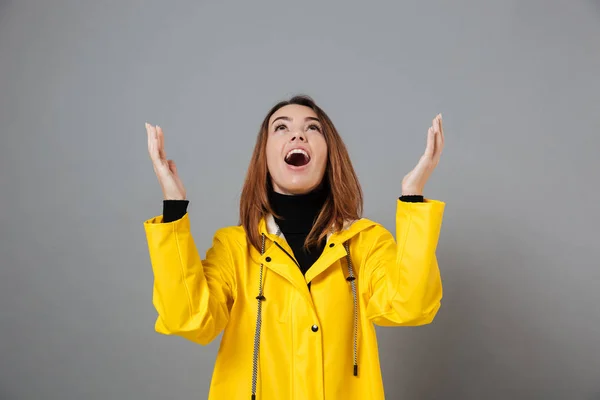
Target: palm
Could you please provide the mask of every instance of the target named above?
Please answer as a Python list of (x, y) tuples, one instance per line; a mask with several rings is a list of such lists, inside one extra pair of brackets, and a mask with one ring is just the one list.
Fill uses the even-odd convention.
[(402, 183), (403, 194), (409, 195), (414, 194), (422, 195), (426, 183), (435, 168), (438, 164), (441, 156), (444, 145), (444, 135), (442, 125), (442, 118), (440, 113), (432, 120), (432, 125), (428, 131), (426, 150), (413, 170), (404, 176)]
[(186, 198), (186, 193), (185, 188), (178, 174), (175, 162), (167, 159), (164, 147), (164, 134), (161, 128), (157, 126), (155, 127), (146, 122), (146, 127), (148, 138), (148, 149), (150, 157), (152, 161), (154, 170), (162, 189), (165, 200), (182, 200)]

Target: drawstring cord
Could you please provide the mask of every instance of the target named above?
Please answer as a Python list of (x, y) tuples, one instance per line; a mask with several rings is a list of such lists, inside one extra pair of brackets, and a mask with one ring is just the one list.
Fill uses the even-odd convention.
[[(266, 300), (263, 291), (263, 278), (264, 264), (261, 263), (260, 267), (259, 286), (259, 293), (257, 297), (257, 316), (254, 340), (253, 361), (252, 390), (251, 400), (256, 400), (257, 377), (258, 367), (258, 357), (260, 342), (260, 335), (262, 323), (262, 302)], [(347, 240), (344, 244), (347, 254), (348, 277), (345, 279), (351, 284), (353, 299), (353, 310), (354, 314), (353, 325), (353, 375), (358, 377), (358, 356), (357, 351), (358, 329), (358, 309), (356, 283), (356, 277), (355, 277), (349, 250), (349, 243)], [(264, 255), (265, 247), (265, 235), (263, 232), (262, 237), (261, 256)], [(276, 234), (279, 235), (280, 231), (279, 229)]]
[(347, 254), (348, 278), (345, 279), (350, 282), (352, 290), (353, 298), (354, 311), (353, 338), (353, 359), (354, 363), (353, 370), (353, 375), (358, 377), (358, 360), (357, 347), (358, 325), (358, 306), (357, 301), (356, 278), (353, 269), (350, 254), (348, 240), (344, 244)]
[[(262, 322), (262, 303), (265, 299), (263, 292), (263, 265), (261, 262), (260, 268), (259, 289), (259, 293), (257, 297), (256, 296), (258, 309), (257, 312), (257, 317), (254, 341), (253, 360), (252, 392), (251, 399), (256, 400), (257, 373), (258, 367), (258, 354), (260, 342), (260, 334)], [(261, 257), (264, 253), (265, 249), (265, 236), (263, 232), (262, 236)]]

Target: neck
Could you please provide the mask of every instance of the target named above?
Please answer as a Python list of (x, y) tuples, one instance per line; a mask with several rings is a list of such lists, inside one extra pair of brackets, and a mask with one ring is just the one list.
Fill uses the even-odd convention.
[(293, 195), (277, 193), (271, 188), (269, 191), (269, 199), (271, 207), (276, 215), (275, 219), (281, 230), (284, 234), (289, 233), (297, 233), (308, 234), (312, 228), (315, 221), (327, 198), (328, 192), (324, 185), (321, 185), (310, 192), (305, 194)]

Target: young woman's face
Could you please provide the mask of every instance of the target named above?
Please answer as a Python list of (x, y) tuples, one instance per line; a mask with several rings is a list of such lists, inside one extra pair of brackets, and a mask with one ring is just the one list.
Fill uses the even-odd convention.
[(301, 194), (309, 192), (318, 186), (322, 181), (327, 163), (327, 146), (322, 129), (322, 125), (316, 114), (311, 108), (299, 105), (288, 105), (281, 108), (271, 116), (269, 121), (268, 136), (266, 147), (267, 163), (274, 190), (279, 193), (286, 194)]

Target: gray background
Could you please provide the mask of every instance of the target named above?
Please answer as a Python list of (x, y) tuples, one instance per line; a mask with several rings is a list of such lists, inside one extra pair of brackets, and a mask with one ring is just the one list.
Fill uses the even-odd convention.
[(146, 151), (145, 120), (165, 129), (168, 156), (176, 160), (187, 188), (197, 247), (204, 253), (216, 228), (237, 223), (238, 196), (260, 121), (273, 103), (297, 92), (311, 94), (332, 117), (348, 145), (366, 195), (366, 215), (394, 230), (394, 211), (402, 176), (412, 168), (424, 149), (427, 128), (436, 113), (443, 112), (447, 141), (443, 159), (426, 189), (426, 196), (448, 202), (438, 252), (445, 288), (444, 304), (435, 323), (427, 327), (379, 329), (383, 375), (388, 399), (600, 399), (599, 181), (600, 3), (589, 1), (411, 1), (349, 5), (346, 1), (284, 3), (266, 0), (234, 3), (133, 1), (11, 1), (0, 2), (0, 399), (205, 399), (218, 342), (205, 347), (154, 333), (155, 312), (151, 303), (152, 276), (142, 222), (161, 212), (162, 197)]

